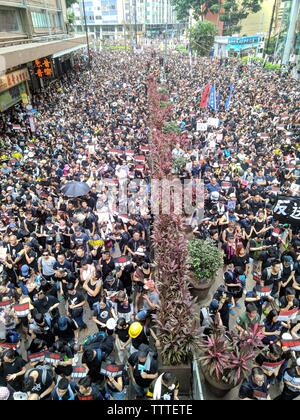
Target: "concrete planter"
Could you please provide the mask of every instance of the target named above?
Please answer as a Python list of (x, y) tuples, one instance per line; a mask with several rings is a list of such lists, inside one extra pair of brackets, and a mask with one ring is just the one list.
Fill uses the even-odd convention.
[(178, 366), (167, 365), (163, 365), (160, 355), (159, 356), (159, 363), (160, 367), (159, 370), (159, 374), (162, 374), (164, 372), (169, 372), (175, 375), (180, 384), (180, 388), (179, 392), (181, 396), (189, 397), (190, 399), (192, 392), (192, 363), (177, 365)]
[(206, 382), (208, 388), (216, 397), (221, 398), (223, 397), (234, 388), (235, 388), (235, 385), (226, 383), (222, 381), (219, 381), (215, 378), (210, 375), (207, 369), (206, 369), (201, 366), (201, 370)]
[(190, 280), (189, 278), (190, 286), (190, 291), (192, 296), (196, 298), (198, 302), (204, 301), (207, 297), (211, 288), (215, 281), (215, 278), (207, 280), (207, 279), (199, 281), (195, 276), (193, 272), (190, 272)]

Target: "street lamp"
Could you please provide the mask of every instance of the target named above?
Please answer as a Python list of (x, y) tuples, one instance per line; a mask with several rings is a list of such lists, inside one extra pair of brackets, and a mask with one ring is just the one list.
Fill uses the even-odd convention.
[(88, 57), (89, 68), (91, 71), (91, 56), (89, 44), (89, 39), (88, 32), (87, 21), (85, 5), (85, 0), (82, 0), (83, 7), (84, 21), (85, 25), (86, 41), (87, 45)]

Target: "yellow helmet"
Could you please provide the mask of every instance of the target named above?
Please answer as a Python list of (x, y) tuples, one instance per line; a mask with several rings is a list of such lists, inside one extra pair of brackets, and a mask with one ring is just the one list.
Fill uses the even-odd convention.
[(133, 322), (135, 323), (132, 323), (129, 329), (129, 336), (133, 339), (137, 338), (141, 333), (143, 329), (142, 325), (138, 322)]

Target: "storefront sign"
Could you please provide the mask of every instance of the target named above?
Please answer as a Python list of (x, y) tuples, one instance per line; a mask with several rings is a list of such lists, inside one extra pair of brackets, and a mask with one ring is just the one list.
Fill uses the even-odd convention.
[(27, 91), (25, 82), (23, 82), (19, 84), (8, 89), (1, 93), (0, 94), (0, 112), (3, 112), (8, 109), (22, 100), (22, 94), (27, 94)]
[(34, 71), (36, 75), (40, 78), (47, 77), (52, 77), (53, 75), (52, 65), (50, 59), (46, 58), (43, 58), (35, 60), (34, 65)]
[(27, 68), (23, 68), (25, 69), (18, 70), (14, 72), (1, 76), (0, 77), (0, 93), (5, 91), (27, 80), (29, 80), (29, 74)]

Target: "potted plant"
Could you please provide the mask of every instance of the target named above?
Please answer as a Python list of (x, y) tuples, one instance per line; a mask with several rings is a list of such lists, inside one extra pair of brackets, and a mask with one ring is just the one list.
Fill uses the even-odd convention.
[(223, 265), (223, 253), (218, 249), (208, 240), (202, 240), (194, 239), (189, 242), (188, 246), (189, 254), (188, 262), (190, 265), (191, 271), (190, 282), (192, 295), (199, 300), (204, 300), (208, 295), (209, 291), (215, 280), (215, 277), (218, 271)]
[(156, 279), (160, 296), (160, 308), (157, 314), (157, 333), (161, 346), (159, 350), (159, 356), (161, 360), (161, 371), (173, 371), (180, 383), (181, 394), (189, 395), (191, 390), (193, 354), (197, 346), (199, 337), (195, 320), (195, 306), (189, 290), (189, 285), (187, 259), (188, 253), (184, 230), (184, 221), (182, 217), (174, 214), (168, 215), (161, 215), (155, 220), (153, 239), (155, 251), (155, 261), (157, 266), (156, 273)]
[(256, 326), (253, 331), (249, 331), (247, 336), (241, 337), (234, 332), (229, 332), (218, 326), (214, 326), (211, 336), (202, 336), (200, 340), (200, 358), (199, 358), (201, 369), (210, 390), (216, 397), (222, 397), (232, 389), (237, 386), (249, 375), (255, 359), (260, 352), (259, 348), (262, 347), (262, 335), (259, 326)]

